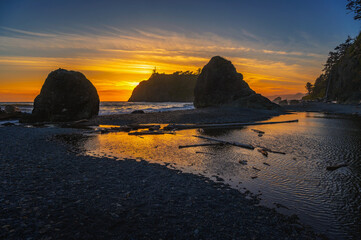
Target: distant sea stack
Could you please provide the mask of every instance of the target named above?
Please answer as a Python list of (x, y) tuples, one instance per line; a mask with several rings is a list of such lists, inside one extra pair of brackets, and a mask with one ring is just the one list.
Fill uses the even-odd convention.
[(194, 88), (197, 80), (198, 74), (187, 71), (188, 72), (176, 72), (172, 74), (157, 73), (153, 73), (149, 79), (141, 82), (134, 89), (131, 96), (128, 101), (131, 102), (192, 102), (194, 98)]
[(256, 94), (243, 79), (243, 75), (237, 72), (235, 68), (231, 62), (219, 56), (214, 56), (203, 68), (201, 73), (198, 78), (194, 91), (194, 105), (196, 108), (200, 108), (225, 105), (248, 108), (265, 109), (278, 109), (281, 107), (259, 94)]
[(96, 89), (93, 85), (82, 73), (74, 71), (68, 71), (64, 69), (59, 69), (50, 73), (42, 86), (40, 94), (34, 99), (34, 108), (32, 112), (32, 121), (70, 121), (90, 118), (95, 115), (98, 115), (99, 109), (99, 97)]

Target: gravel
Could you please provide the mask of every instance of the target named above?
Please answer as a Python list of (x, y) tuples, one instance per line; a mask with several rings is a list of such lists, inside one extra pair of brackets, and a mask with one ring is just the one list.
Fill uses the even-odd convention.
[(274, 210), (259, 206), (257, 199), (246, 199), (245, 195), (220, 183), (215, 183), (204, 177), (188, 174), (159, 165), (131, 159), (123, 159), (119, 162), (115, 159), (84, 156), (71, 150), (67, 145), (52, 139), (55, 134), (78, 133), (82, 130), (55, 128), (27, 128), (20, 126), (0, 127), (0, 239), (7, 239), (214, 239), (314, 239), (321, 238), (299, 222), (296, 216), (287, 217), (278, 213)]

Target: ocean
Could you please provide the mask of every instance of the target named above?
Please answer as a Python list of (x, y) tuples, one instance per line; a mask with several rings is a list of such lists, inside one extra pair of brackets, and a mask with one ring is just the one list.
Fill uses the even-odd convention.
[[(135, 110), (142, 110), (145, 112), (159, 112), (179, 110), (185, 110), (194, 109), (193, 103), (189, 102), (134, 102), (118, 101), (113, 102), (101, 102), (100, 105), (99, 115), (105, 115), (126, 113), (130, 113)], [(22, 112), (31, 113), (33, 109), (33, 102), (1, 102), (0, 105), (3, 109), (5, 105), (14, 105), (18, 107)]]

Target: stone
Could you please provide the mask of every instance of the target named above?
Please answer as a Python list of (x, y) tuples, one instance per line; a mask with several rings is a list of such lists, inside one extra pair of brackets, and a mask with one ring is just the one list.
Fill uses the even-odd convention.
[(19, 109), (19, 108), (13, 105), (6, 105), (5, 108), (5, 112), (8, 113), (13, 113), (21, 111)]
[(247, 108), (268, 109), (276, 109), (280, 108), (277, 104), (273, 103), (268, 99), (259, 94), (255, 93), (243, 79), (243, 75), (237, 72), (235, 68), (231, 62), (219, 56), (215, 56), (203, 67), (202, 71), (197, 80), (194, 92), (194, 107), (199, 108), (227, 105), (230, 106)]
[(34, 108), (32, 114), (32, 121), (73, 121), (83, 119), (88, 119), (98, 114), (99, 110), (99, 97), (96, 89), (93, 85), (82, 73), (74, 71), (68, 71), (64, 69), (58, 69), (49, 74), (42, 87), (40, 94), (34, 99)]
[(142, 114), (146, 113), (142, 110), (135, 110), (130, 113), (132, 114)]

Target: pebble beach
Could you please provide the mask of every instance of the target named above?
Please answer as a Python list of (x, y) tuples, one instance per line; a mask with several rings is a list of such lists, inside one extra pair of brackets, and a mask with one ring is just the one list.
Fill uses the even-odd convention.
[[(286, 216), (266, 207), (259, 206), (257, 198), (246, 198), (246, 195), (222, 183), (214, 182), (204, 177), (185, 173), (159, 165), (129, 158), (123, 159), (84, 156), (73, 148), (71, 139), (78, 136), (83, 130), (58, 128), (27, 128), (23, 126), (0, 127), (0, 164), (1, 168), (0, 173), (0, 238), (7, 239), (316, 239), (321, 237), (312, 232), (311, 228), (301, 224), (295, 216)], [(108, 124), (116, 124), (128, 122), (152, 122), (210, 122), (218, 117), (216, 113), (212, 118), (203, 117), (210, 113), (202, 112), (198, 113), (198, 121), (194, 121), (197, 116), (186, 111), (175, 111), (166, 113), (136, 114), (125, 114), (121, 116), (103, 116), (93, 119), (91, 123)], [(228, 121), (236, 120), (245, 122), (265, 119), (270, 113), (260, 115), (253, 111), (239, 112), (229, 116)], [(56, 136), (68, 136), (66, 141)]]

